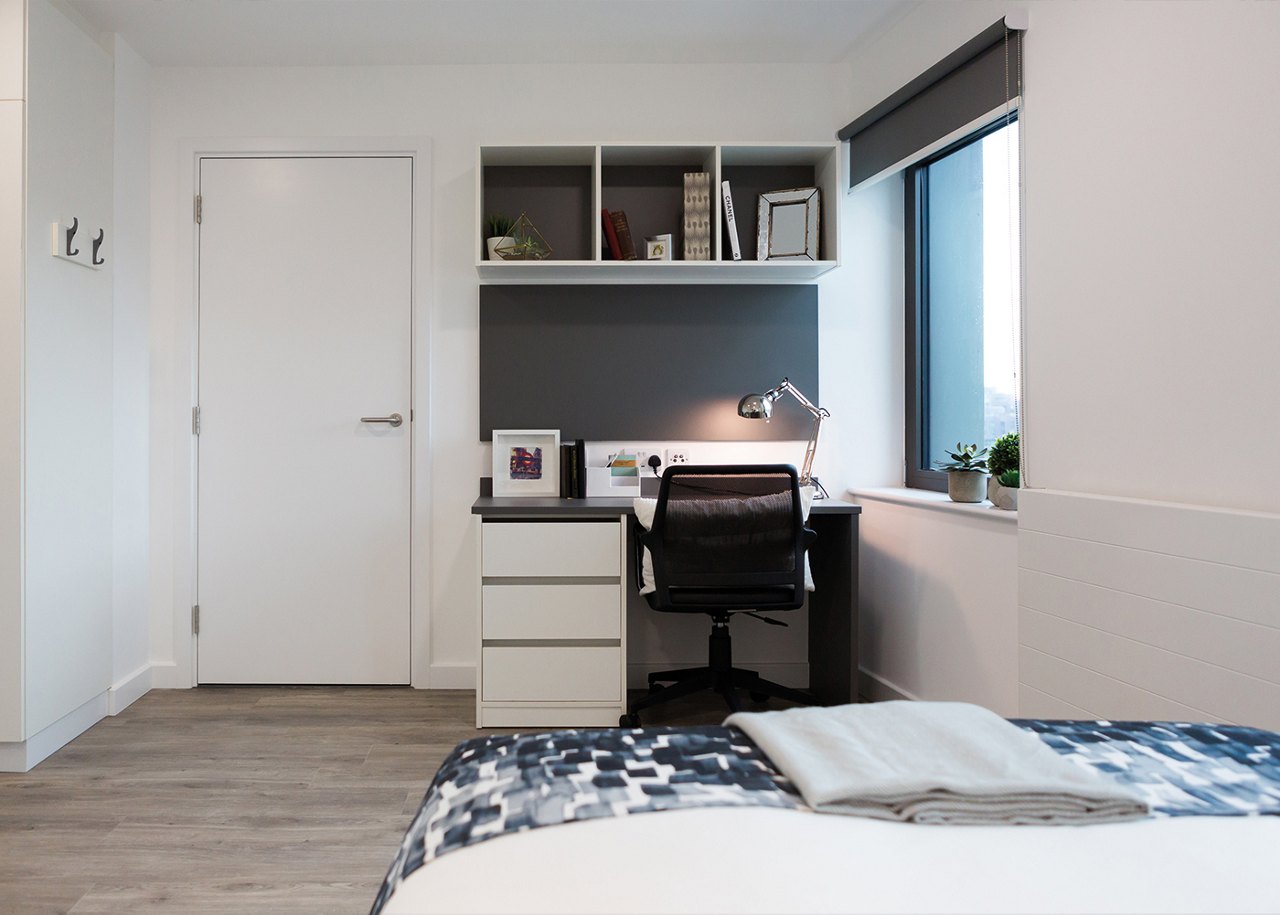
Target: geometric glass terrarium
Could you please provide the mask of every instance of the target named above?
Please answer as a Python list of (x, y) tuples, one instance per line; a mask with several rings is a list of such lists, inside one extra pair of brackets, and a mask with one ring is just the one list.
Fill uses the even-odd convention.
[(503, 260), (541, 260), (550, 256), (552, 249), (545, 239), (525, 214), (522, 213), (500, 244), (494, 250)]

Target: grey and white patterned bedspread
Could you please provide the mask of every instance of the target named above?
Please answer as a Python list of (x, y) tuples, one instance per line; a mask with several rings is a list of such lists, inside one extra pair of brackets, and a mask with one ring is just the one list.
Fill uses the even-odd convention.
[[(703, 807), (758, 806), (808, 810), (797, 792), (744, 733), (735, 728), (710, 726), (685, 728), (591, 729), (480, 737), (459, 744), (437, 772), (371, 910), (376, 915), (404, 878), (441, 854), (505, 834), (574, 821), (654, 811)], [(1033, 732), (1059, 753), (1135, 787), (1151, 804), (1155, 816), (1280, 814), (1280, 734), (1245, 727), (1163, 722), (1056, 721), (1014, 719), (1013, 723)]]

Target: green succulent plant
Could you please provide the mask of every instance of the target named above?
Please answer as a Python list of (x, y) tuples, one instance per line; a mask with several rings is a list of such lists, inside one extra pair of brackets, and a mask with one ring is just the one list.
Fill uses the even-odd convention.
[(501, 237), (505, 237), (509, 232), (513, 226), (515, 221), (508, 216), (498, 213), (494, 213), (486, 217), (485, 225), (488, 238)]
[[(987, 461), (991, 474), (999, 480), (1002, 485), (1010, 485), (1004, 483), (1002, 478), (1006, 471), (1018, 471), (1020, 464), (1020, 452), (1019, 433), (1012, 432), (998, 438), (991, 447), (989, 456)], [(1018, 487), (1016, 481), (1012, 487)]]
[(987, 448), (979, 450), (976, 443), (967, 445), (957, 442), (954, 451), (944, 451), (952, 459), (948, 462), (940, 461), (934, 462), (938, 469), (948, 472), (987, 472)]
[(533, 258), (540, 258), (543, 254), (543, 247), (534, 237), (525, 237), (516, 241), (512, 247), (512, 255), (516, 257)]
[(1020, 482), (1020, 472), (1017, 468), (1005, 471), (999, 475), (997, 479), (1001, 486), (1008, 488), (1019, 488)]

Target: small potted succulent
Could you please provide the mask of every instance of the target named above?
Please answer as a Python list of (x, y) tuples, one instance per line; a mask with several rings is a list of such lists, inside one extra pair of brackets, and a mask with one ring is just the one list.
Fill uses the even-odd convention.
[(935, 461), (936, 467), (948, 474), (948, 493), (952, 501), (967, 503), (976, 503), (984, 501), (984, 485), (987, 468), (987, 448), (979, 450), (976, 444), (963, 445), (958, 441), (954, 451), (947, 451), (950, 461)]
[(998, 508), (1008, 510), (1017, 510), (1018, 491), (1020, 480), (1020, 456), (1019, 433), (1013, 432), (1000, 437), (992, 445), (987, 461), (990, 476), (987, 487), (987, 498)]
[(495, 213), (489, 215), (485, 221), (486, 243), (487, 254), (489, 260), (498, 260), (502, 259), (494, 252), (498, 245), (510, 241), (508, 237), (515, 221), (504, 214)]

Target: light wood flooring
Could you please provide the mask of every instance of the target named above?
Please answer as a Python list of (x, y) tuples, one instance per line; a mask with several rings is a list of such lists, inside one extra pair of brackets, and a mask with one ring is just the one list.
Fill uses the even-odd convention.
[[(191, 690), (153, 690), (118, 716), (104, 720), (27, 774), (0, 773), (0, 913), (214, 912), (365, 913), (437, 766), (457, 742), (475, 736), (473, 692), (376, 688), (202, 687)], [(689, 697), (644, 716), (645, 724), (719, 723), (726, 713), (717, 696)]]

